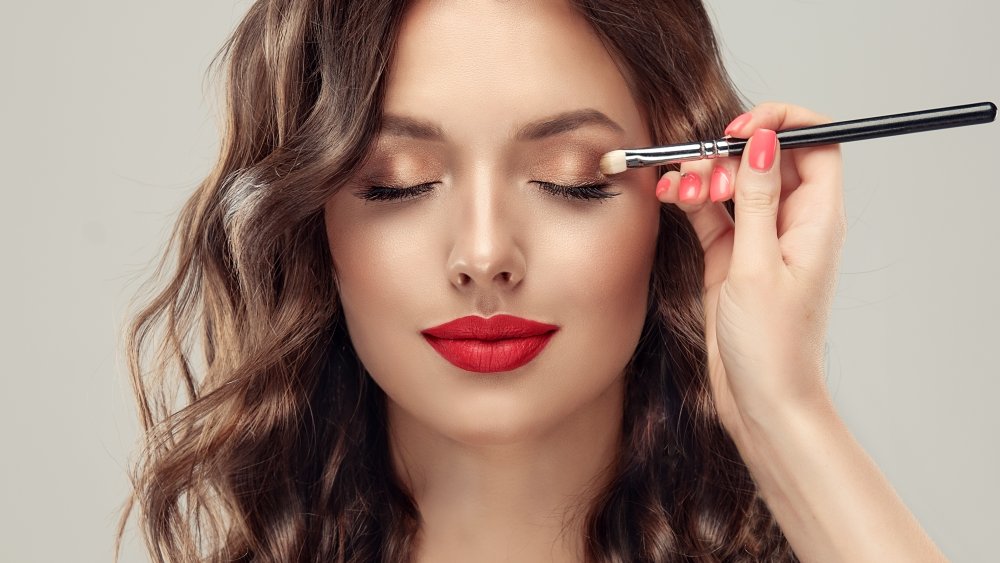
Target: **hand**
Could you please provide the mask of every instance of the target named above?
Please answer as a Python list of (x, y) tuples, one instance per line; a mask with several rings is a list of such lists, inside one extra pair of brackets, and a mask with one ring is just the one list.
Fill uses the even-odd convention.
[[(723, 426), (736, 439), (769, 419), (779, 409), (830, 405), (824, 377), (824, 349), (828, 315), (834, 293), (841, 250), (846, 234), (842, 181), (842, 160), (839, 144), (779, 152), (773, 131), (827, 123), (831, 120), (798, 106), (766, 102), (734, 120), (725, 133), (750, 140), (742, 156), (689, 162), (663, 176), (657, 186), (657, 197), (684, 210), (704, 247), (706, 336), (712, 393)], [(721, 202), (734, 198), (735, 225)]]

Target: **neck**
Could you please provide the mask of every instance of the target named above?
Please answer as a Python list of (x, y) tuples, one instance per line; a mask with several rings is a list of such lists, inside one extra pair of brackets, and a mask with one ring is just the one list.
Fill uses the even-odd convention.
[(624, 385), (620, 377), (604, 394), (549, 429), (500, 444), (470, 444), (457, 441), (419, 423), (389, 399), (387, 403), (391, 454), (394, 469), (415, 499), (422, 519), (415, 544), (415, 561), (505, 561), (583, 561), (585, 520), (595, 499), (611, 479), (621, 438)]

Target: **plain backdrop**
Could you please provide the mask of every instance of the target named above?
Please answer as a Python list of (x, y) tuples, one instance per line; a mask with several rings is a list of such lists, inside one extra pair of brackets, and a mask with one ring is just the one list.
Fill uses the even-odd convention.
[[(211, 166), (218, 147), (217, 104), (204, 75), (208, 62), (249, 6), (247, 1), (174, 0), (167, 2), (100, 0), (93, 2), (7, 2), (0, 17), (2, 198), (0, 202), (2, 373), (0, 380), (0, 562), (110, 562), (117, 514), (128, 489), (125, 468), (134, 453), (138, 427), (118, 342), (126, 305), (160, 253), (178, 209)], [(996, 123), (844, 145), (846, 201), (850, 226), (829, 333), (829, 385), (843, 418), (938, 545), (955, 561), (990, 560), (1000, 528), (1000, 409), (995, 408), (1000, 385), (997, 363), (1000, 265), (996, 141), (1000, 128)], [(1000, 5), (995, 0), (779, 1), (728, 2), (708, 1), (733, 80), (752, 102), (782, 99), (841, 120), (1000, 99), (1000, 69), (995, 57)], [(147, 562), (134, 526), (125, 544), (122, 561)]]

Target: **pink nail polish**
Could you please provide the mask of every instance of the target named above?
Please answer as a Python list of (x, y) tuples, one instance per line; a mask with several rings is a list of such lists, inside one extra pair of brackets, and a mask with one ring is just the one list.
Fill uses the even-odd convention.
[(758, 171), (769, 171), (774, 161), (776, 149), (776, 135), (775, 131), (767, 129), (757, 129), (751, 138), (748, 159), (750, 167)]
[(701, 179), (699, 175), (691, 173), (686, 173), (682, 176), (679, 188), (679, 197), (682, 202), (692, 202), (698, 199), (701, 187)]
[(752, 113), (746, 112), (734, 118), (732, 122), (727, 126), (724, 132), (727, 135), (732, 135), (750, 121), (752, 117)]
[(655, 191), (657, 197), (662, 198), (669, 188), (671, 184), (670, 179), (665, 175), (658, 180)]
[(731, 193), (731, 182), (728, 173), (724, 167), (716, 166), (713, 171), (710, 184), (710, 197), (713, 202), (717, 202), (722, 200), (728, 198)]

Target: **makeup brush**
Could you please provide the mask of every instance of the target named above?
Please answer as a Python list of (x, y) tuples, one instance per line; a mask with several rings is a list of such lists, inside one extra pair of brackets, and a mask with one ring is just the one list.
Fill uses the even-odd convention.
[[(972, 104), (830, 123), (814, 126), (784, 130), (776, 133), (781, 149), (788, 149), (831, 144), (991, 122), (995, 119), (997, 111), (996, 105), (990, 101)], [(619, 174), (626, 169), (704, 159), (741, 155), (747, 143), (747, 139), (726, 136), (717, 140), (699, 141), (657, 147), (617, 150), (606, 153), (600, 160), (600, 170), (606, 175)]]

